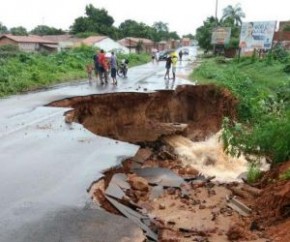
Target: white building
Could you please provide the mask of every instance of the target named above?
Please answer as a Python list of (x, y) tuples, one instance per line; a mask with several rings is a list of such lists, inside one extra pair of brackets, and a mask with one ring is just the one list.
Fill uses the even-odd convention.
[(100, 49), (102, 49), (107, 52), (115, 51), (117, 53), (121, 52), (122, 53), (129, 53), (129, 49), (127, 47), (123, 46), (117, 42), (110, 38), (106, 36), (90, 36), (82, 41), (81, 43), (87, 45), (96, 47)]

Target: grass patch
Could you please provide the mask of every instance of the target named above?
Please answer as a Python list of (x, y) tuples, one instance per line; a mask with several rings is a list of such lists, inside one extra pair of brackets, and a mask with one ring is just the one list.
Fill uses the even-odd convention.
[(285, 180), (290, 180), (290, 167), (288, 170), (280, 175), (280, 179)]
[(249, 166), (247, 174), (247, 181), (252, 184), (258, 181), (258, 180), (261, 176), (262, 174), (260, 169), (259, 166), (253, 163), (252, 162)]
[[(87, 77), (85, 70), (86, 63), (93, 63), (93, 56), (96, 51), (93, 47), (82, 46), (81, 47), (70, 50), (52, 54), (42, 53), (33, 53), (15, 52), (13, 49), (13, 55), (2, 55), (3, 54), (0, 49), (0, 97), (1, 97), (50, 86), (56, 84), (74, 80), (82, 79)], [(128, 58), (130, 67), (146, 63), (150, 61), (150, 56), (146, 54), (132, 54), (125, 55), (117, 55), (118, 59)]]

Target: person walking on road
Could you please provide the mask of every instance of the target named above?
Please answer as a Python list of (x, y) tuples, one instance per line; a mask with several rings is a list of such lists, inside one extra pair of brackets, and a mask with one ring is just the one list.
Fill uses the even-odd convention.
[(173, 81), (175, 81), (176, 75), (176, 70), (178, 59), (177, 53), (175, 52), (173, 53), (172, 53), (171, 57), (172, 67)]
[(109, 69), (105, 54), (104, 50), (102, 49), (99, 54), (98, 57), (98, 59), (100, 67), (100, 76), (101, 84), (103, 85), (105, 82), (107, 85), (108, 81), (108, 67)]
[(113, 83), (113, 85), (117, 85), (117, 81), (116, 77), (117, 71), (117, 59), (113, 51), (111, 54), (110, 64), (111, 68), (111, 76)]
[(170, 71), (172, 62), (171, 57), (169, 54), (166, 59), (166, 65), (165, 63), (166, 72), (164, 77), (165, 81), (166, 79), (169, 80), (170, 78), (170, 73), (169, 75)]
[(155, 52), (155, 59), (157, 66), (159, 62), (159, 58), (160, 54), (158, 50)]
[(97, 80), (96, 80), (98, 83), (100, 70), (99, 59), (99, 54), (97, 51), (96, 53), (93, 57), (94, 66), (95, 74)]
[(179, 52), (179, 57), (180, 63), (182, 60), (183, 53), (181, 49)]
[(90, 63), (86, 65), (86, 70), (89, 82), (90, 85), (92, 85), (92, 74), (94, 69), (93, 64)]

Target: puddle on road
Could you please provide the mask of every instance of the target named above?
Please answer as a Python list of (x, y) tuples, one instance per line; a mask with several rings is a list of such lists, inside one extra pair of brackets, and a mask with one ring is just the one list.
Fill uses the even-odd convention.
[[(212, 85), (185, 86), (179, 86), (174, 90), (163, 90), (150, 93), (119, 93), (103, 94), (71, 98), (51, 103), (50, 106), (65, 107), (70, 107), (74, 109), (66, 113), (65, 122), (78, 122), (95, 134), (140, 145), (141, 148), (135, 157), (123, 161), (120, 167), (104, 172), (105, 177), (91, 187), (90, 193), (94, 200), (106, 210), (112, 213), (124, 215), (137, 223), (151, 240), (166, 241), (232, 241), (237, 236), (242, 239), (255, 241), (260, 238), (264, 241), (264, 235), (258, 235), (245, 227), (249, 225), (239, 214), (228, 207), (226, 197), (235, 195), (241, 187), (239, 183), (227, 183), (215, 182), (199, 174), (213, 175), (223, 181), (234, 181), (239, 174), (247, 169), (247, 164), (244, 158), (235, 160), (228, 157), (224, 154), (218, 137), (223, 117), (235, 118), (236, 99), (226, 90), (218, 88)], [(142, 177), (142, 173), (152, 168), (152, 177)], [(173, 176), (171, 172), (175, 172), (174, 180), (183, 181), (182, 185), (169, 182)], [(246, 198), (255, 199), (248, 194)]]

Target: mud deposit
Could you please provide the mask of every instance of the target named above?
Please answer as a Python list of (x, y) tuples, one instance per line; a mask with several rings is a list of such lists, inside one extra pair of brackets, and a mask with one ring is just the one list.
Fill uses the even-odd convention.
[(286, 242), (290, 241), (290, 195), (289, 182), (282, 181), (277, 183), (272, 181), (279, 180), (279, 175), (285, 167), (267, 172), (263, 179), (254, 186), (235, 181), (240, 173), (246, 171), (247, 163), (243, 158), (234, 159), (223, 153), (222, 145), (219, 140), (219, 132), (221, 128), (221, 123), (224, 116), (235, 119), (235, 108), (237, 103), (227, 90), (218, 89), (214, 86), (208, 85), (200, 86), (180, 86), (175, 90), (165, 90), (148, 93), (115, 93), (72, 98), (52, 103), (50, 106), (72, 107), (72, 111), (66, 113), (65, 122), (78, 122), (82, 124), (93, 133), (115, 139), (139, 144), (141, 147), (135, 156), (123, 161), (120, 166), (103, 172), (105, 177), (98, 181), (91, 187), (90, 192), (91, 198), (104, 209), (112, 213), (124, 216), (132, 220), (142, 228), (148, 241), (177, 242), (197, 241), (201, 242), (248, 241), (269, 241)]
[(67, 120), (81, 123), (89, 130), (95, 134), (133, 143), (155, 141), (162, 136), (179, 133), (188, 137), (192, 140), (202, 140), (220, 130), (222, 119), (225, 115), (231, 118), (235, 118), (235, 111), (236, 101), (227, 90), (218, 89), (214, 86), (203, 85), (199, 86), (186, 85), (184, 86), (178, 86), (176, 90), (165, 90), (148, 93), (114, 93), (81, 97), (76, 97), (56, 102), (49, 104), (50, 106), (73, 107), (73, 111), (67, 113)]

